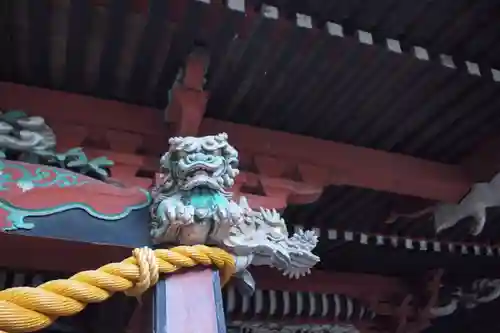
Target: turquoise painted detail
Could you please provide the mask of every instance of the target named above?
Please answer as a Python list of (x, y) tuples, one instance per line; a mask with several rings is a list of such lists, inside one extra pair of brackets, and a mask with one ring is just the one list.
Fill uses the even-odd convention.
[(215, 213), (217, 207), (227, 207), (229, 204), (229, 200), (218, 191), (207, 188), (195, 188), (188, 192), (184, 192), (181, 199), (185, 205), (192, 205), (196, 209), (208, 209), (210, 213)]
[(197, 208), (205, 208), (217, 206), (228, 206), (228, 200), (224, 197), (217, 191), (209, 189), (200, 188), (196, 188), (187, 195), (190, 204)]
[(126, 207), (123, 213), (111, 215), (105, 215), (98, 212), (88, 205), (81, 203), (77, 203), (66, 204), (41, 210), (32, 210), (24, 209), (10, 205), (3, 200), (0, 201), (0, 209), (3, 209), (9, 212), (7, 219), (13, 224), (9, 227), (4, 227), (2, 231), (12, 231), (20, 229), (29, 230), (34, 229), (34, 224), (25, 222), (24, 218), (29, 217), (45, 216), (47, 215), (59, 213), (73, 209), (82, 209), (90, 215), (97, 218), (107, 221), (117, 221), (127, 216), (131, 211), (143, 208), (149, 205), (151, 201), (151, 198), (149, 194), (146, 190), (140, 189), (147, 196), (147, 200), (143, 203), (132, 206)]
[(9, 123), (11, 123), (15, 122), (20, 119), (26, 118), (28, 116), (27, 115), (24, 111), (18, 110), (9, 110), (1, 115), (0, 114), (0, 119), (1, 119)]
[[(4, 160), (0, 160), (0, 191), (8, 191), (10, 186), (17, 186), (23, 191), (32, 189), (33, 188), (45, 188), (55, 186), (61, 187), (80, 186), (90, 182), (90, 180), (82, 179), (80, 175), (71, 171), (44, 166), (40, 166), (35, 170), (34, 174), (22, 164), (18, 163), (14, 163)], [(21, 176), (17, 179), (13, 179), (12, 174), (6, 171), (7, 168), (17, 170), (21, 172)]]
[[(71, 171), (43, 166), (36, 169), (33, 173), (22, 164), (14, 163), (4, 160), (0, 160), (0, 192), (6, 192), (14, 186), (18, 187), (22, 191), (28, 191), (34, 188), (44, 188), (53, 186), (57, 186), (62, 188), (74, 186), (80, 186), (98, 180), (86, 179)], [(147, 190), (141, 189), (139, 190), (145, 194), (146, 198), (145, 202), (132, 206), (126, 207), (122, 213), (107, 215), (99, 213), (87, 204), (79, 202), (73, 202), (43, 209), (26, 209), (21, 207), (17, 207), (4, 199), (0, 199), (0, 208), (10, 213), (7, 218), (11, 225), (2, 227), (2, 231), (11, 231), (21, 229), (29, 230), (34, 227), (34, 223), (28, 223), (24, 221), (26, 217), (31, 217), (44, 216), (58, 213), (77, 208), (82, 209), (92, 216), (103, 220), (114, 221), (124, 218), (133, 210), (140, 209), (150, 205), (151, 201), (151, 196)], [(21, 176), (17, 179), (13, 179), (12, 174), (5, 172), (7, 168), (15, 169), (21, 172)]]
[(12, 183), (15, 181), (12, 179), (12, 175), (5, 173), (3, 173), (3, 168), (1, 172), (0, 170), (0, 191), (5, 191), (9, 189), (5, 186)]

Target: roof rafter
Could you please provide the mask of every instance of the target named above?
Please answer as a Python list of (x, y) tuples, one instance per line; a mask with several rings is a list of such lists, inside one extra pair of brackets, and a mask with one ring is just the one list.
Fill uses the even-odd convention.
[[(216, 9), (214, 11), (228, 10), (234, 13), (240, 13), (242, 22), (241, 26), (243, 31), (240, 33), (245, 34), (245, 30), (249, 26), (248, 22), (251, 21), (258, 15), (268, 19), (277, 21), (281, 25), (284, 23), (288, 23), (293, 26), (302, 29), (308, 29), (316, 32), (321, 30), (333, 38), (343, 38), (353, 40), (360, 44), (379, 48), (386, 51), (403, 56), (407, 56), (417, 60), (432, 63), (446, 68), (450, 70), (460, 71), (469, 75), (482, 78), (489, 81), (496, 82), (500, 82), (500, 69), (482, 66), (478, 63), (469, 59), (462, 59), (462, 57), (452, 54), (432, 54), (431, 51), (420, 45), (407, 45), (403, 48), (403, 43), (396, 39), (392, 38), (374, 38), (374, 32), (360, 29), (355, 29), (353, 35), (345, 35), (346, 29), (339, 23), (330, 21), (326, 22), (324, 30), (317, 27), (317, 21), (322, 21), (315, 17), (301, 13), (296, 13), (294, 19), (290, 19), (283, 14), (278, 7), (263, 3), (259, 13), (254, 9), (251, 2), (247, 0), (230, 0), (223, 2), (219, 0), (195, 0), (198, 2)], [(144, 0), (133, 0), (132, 9), (138, 12), (146, 12), (148, 9), (148, 3)], [(175, 8), (174, 12), (183, 12), (186, 8), (187, 0), (176, 0), (172, 2), (172, 7)], [(109, 5), (109, 0), (94, 0), (95, 5)], [(203, 28), (211, 28), (208, 26)]]

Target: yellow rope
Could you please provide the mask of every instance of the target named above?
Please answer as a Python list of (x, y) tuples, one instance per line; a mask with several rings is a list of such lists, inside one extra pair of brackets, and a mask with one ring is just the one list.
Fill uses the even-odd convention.
[(221, 283), (224, 284), (229, 280), (235, 269), (234, 257), (222, 249), (199, 245), (194, 246), (180, 246), (170, 249), (164, 249), (152, 250), (147, 248), (135, 249), (132, 256), (119, 263), (111, 263), (94, 270), (80, 272), (67, 279), (49, 281), (35, 288), (29, 287), (16, 287), (0, 291), (0, 333), (32, 332), (45, 328), (55, 321), (58, 317), (75, 315), (84, 309), (87, 304), (104, 302), (116, 292), (124, 292), (128, 295), (133, 296), (139, 295), (157, 282), (159, 273), (173, 273), (182, 268), (192, 267), (197, 265), (216, 266), (221, 272)]

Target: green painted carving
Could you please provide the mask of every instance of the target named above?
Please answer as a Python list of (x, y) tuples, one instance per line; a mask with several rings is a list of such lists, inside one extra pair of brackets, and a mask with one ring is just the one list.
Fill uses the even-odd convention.
[(11, 110), (4, 113), (0, 113), (0, 158), (6, 158), (36, 164), (53, 166), (66, 169), (98, 179), (105, 180), (109, 175), (107, 169), (114, 163), (105, 157), (100, 157), (90, 160), (83, 151), (82, 148), (73, 148), (63, 153), (56, 153), (56, 137), (53, 131), (45, 122), (43, 118), (39, 117), (30, 117), (25, 112), (17, 110)]
[(78, 173), (90, 176), (94, 178), (105, 180), (109, 175), (106, 168), (111, 167), (115, 163), (103, 156), (91, 160), (87, 157), (82, 148), (79, 147), (70, 149), (64, 153), (45, 152), (37, 153), (37, 156), (45, 158), (45, 160), (42, 159), (39, 164), (43, 164), (71, 170)]
[(205, 213), (199, 214), (195, 214), (194, 218), (196, 222), (200, 222), (208, 216), (213, 216), (217, 211), (217, 207), (229, 207), (229, 202), (227, 198), (223, 196), (217, 191), (212, 189), (204, 188), (196, 188), (191, 191), (183, 192), (181, 199), (182, 203), (186, 206), (192, 206), (195, 211), (202, 211)]
[(10, 110), (0, 115), (0, 120), (4, 121), (14, 126), (15, 127), (18, 121), (19, 120), (23, 119), (28, 117), (28, 116), (24, 111), (18, 110)]

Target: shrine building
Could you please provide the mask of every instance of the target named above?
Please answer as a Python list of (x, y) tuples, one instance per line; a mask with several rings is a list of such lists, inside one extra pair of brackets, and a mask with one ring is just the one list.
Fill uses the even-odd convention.
[[(500, 56), (500, 2), (493, 0), (307, 0), (2, 0), (1, 5), (0, 128), (0, 333), (30, 332), (59, 333), (268, 333), (491, 333), (499, 331), (500, 289)], [(139, 290), (143, 273), (151, 277), (150, 290)], [(205, 188), (192, 180), (204, 176)], [(203, 188), (186, 199), (193, 187)], [(195, 265), (210, 266), (198, 271)]]

